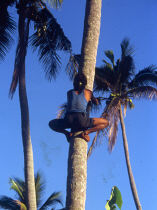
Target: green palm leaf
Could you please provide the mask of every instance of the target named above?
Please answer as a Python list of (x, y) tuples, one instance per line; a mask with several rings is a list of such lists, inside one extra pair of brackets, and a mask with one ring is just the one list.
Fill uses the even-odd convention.
[(43, 191), (45, 190), (45, 185), (42, 179), (42, 177), (40, 173), (38, 172), (35, 176), (35, 181), (36, 195), (37, 206), (39, 206), (41, 204)]
[(13, 41), (12, 35), (15, 29), (15, 23), (9, 14), (7, 10), (7, 8), (3, 7), (5, 6), (1, 7), (1, 4), (0, 7), (0, 37), (0, 59), (4, 59), (5, 56), (8, 51), (8, 48), (9, 50), (11, 44)]
[[(112, 50), (108, 50), (104, 52), (106, 53), (105, 54), (109, 59), (113, 65), (113, 68), (115, 64), (113, 51)], [(104, 61), (105, 61), (105, 60), (104, 59)]]
[(103, 92), (107, 91), (112, 90), (115, 83), (116, 83), (117, 79), (115, 74), (109, 66), (102, 66), (104, 67), (96, 68), (95, 71), (95, 76), (94, 87), (94, 91), (97, 92), (103, 91)]
[(134, 87), (142, 86), (147, 85), (157, 85), (157, 72), (154, 71), (157, 69), (157, 67), (153, 65), (151, 65), (141, 70), (137, 73), (129, 84), (129, 88)]
[[(16, 192), (17, 198), (19, 200), (15, 200), (9, 197), (5, 196), (1, 196), (0, 199), (0, 207), (3, 207), (4, 209), (15, 210), (26, 210), (26, 203), (25, 186), (25, 182), (22, 180), (18, 178), (10, 179), (9, 182), (11, 186), (10, 189), (14, 190)], [(63, 206), (60, 194), (60, 192), (55, 192), (51, 194), (45, 203), (41, 206), (41, 205), (42, 195), (45, 188), (45, 184), (42, 178), (41, 173), (38, 172), (35, 176), (35, 183), (36, 195), (37, 205), (38, 209), (42, 210), (46, 210), (49, 207), (54, 206), (59, 203), (60, 204)], [(39, 208), (40, 205), (41, 207)]]
[(119, 63), (119, 73), (118, 73), (120, 77), (120, 79), (119, 83), (126, 84), (128, 84), (134, 74), (135, 70), (134, 62), (132, 57), (130, 56), (125, 56)]
[(20, 206), (19, 205), (16, 201), (17, 200), (13, 200), (12, 198), (5, 196), (1, 196), (0, 199), (0, 207), (4, 208), (2, 209), (15, 210), (20, 210)]
[(128, 38), (126, 38), (121, 42), (121, 46), (120, 44), (121, 48), (122, 55), (121, 53), (121, 59), (122, 59), (127, 56), (132, 56), (134, 52), (134, 50), (132, 46), (130, 46), (130, 42)]
[(59, 55), (55, 51), (61, 50), (69, 52), (71, 51), (71, 44), (67, 37), (65, 36), (63, 31), (59, 24), (58, 24), (56, 20), (50, 12), (49, 12), (46, 8), (41, 10), (38, 14), (40, 21), (37, 21), (36, 24), (37, 31), (31, 36), (30, 41), (34, 51), (38, 50), (39, 59), (43, 64), (45, 68), (46, 75), (50, 80), (53, 76), (55, 79), (57, 71), (60, 65), (61, 64)]
[(53, 206), (59, 203), (62, 205), (63, 205), (61, 200), (60, 193), (61, 192), (55, 192), (51, 194), (47, 200), (42, 206), (42, 207), (39, 208), (39, 210), (46, 210), (47, 208), (48, 207)]
[(25, 203), (25, 184), (23, 180), (16, 178), (12, 179), (11, 177), (9, 181), (9, 182), (11, 186), (10, 189), (12, 189), (16, 192), (18, 196), (18, 200), (19, 200), (24, 203)]
[(76, 54), (72, 55), (72, 53), (69, 59), (68, 63), (66, 67), (66, 71), (69, 76), (71, 80), (73, 80), (75, 75), (78, 73), (79, 66), (81, 61), (81, 56), (80, 54)]
[(128, 91), (127, 94), (128, 95), (131, 97), (139, 99), (142, 98), (153, 99), (157, 99), (157, 89), (151, 86), (143, 86), (139, 87), (136, 87)]

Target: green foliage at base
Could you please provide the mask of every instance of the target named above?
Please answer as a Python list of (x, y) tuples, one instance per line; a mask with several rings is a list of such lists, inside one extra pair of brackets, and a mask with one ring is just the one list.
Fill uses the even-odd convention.
[(110, 200), (107, 201), (106, 206), (105, 205), (106, 210), (114, 210), (118, 209), (115, 207), (118, 206), (120, 210), (121, 210), (122, 204), (123, 203), (121, 193), (119, 189), (115, 186), (112, 188), (111, 197), (110, 195)]

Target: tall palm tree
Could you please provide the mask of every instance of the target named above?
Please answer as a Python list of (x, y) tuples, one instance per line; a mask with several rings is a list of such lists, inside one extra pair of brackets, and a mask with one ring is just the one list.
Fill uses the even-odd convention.
[[(138, 196), (129, 158), (128, 146), (125, 128), (122, 110), (122, 107), (124, 107), (124, 115), (126, 114), (126, 110), (128, 107), (132, 109), (134, 106), (132, 99), (140, 99), (144, 98), (149, 99), (157, 99), (157, 72), (155, 71), (156, 67), (152, 65), (145, 68), (141, 70), (135, 75), (135, 67), (133, 57), (133, 48), (131, 47), (128, 39), (124, 39), (121, 44), (121, 58), (115, 63), (114, 55), (112, 51), (105, 51), (105, 54), (112, 63), (108, 63), (105, 59), (103, 66), (96, 68), (95, 85), (94, 91), (102, 95), (103, 96), (107, 97), (106, 104), (103, 112), (101, 116), (108, 119), (109, 123), (109, 127), (103, 131), (106, 134), (108, 134), (109, 142), (109, 149), (111, 152), (116, 142), (119, 120), (120, 122), (122, 131), (126, 162), (127, 166), (130, 184), (135, 204), (137, 209), (141, 210), (142, 208)], [(94, 139), (91, 148), (89, 149), (88, 156), (89, 156), (94, 145), (97, 139), (99, 132)]]
[[(10, 210), (27, 210), (26, 205), (26, 185), (24, 181), (18, 178), (10, 178), (10, 182), (9, 180), (10, 185), (10, 189), (14, 190), (14, 191), (16, 194), (16, 199), (11, 198), (7, 196), (1, 196), (0, 199), (0, 207)], [(61, 199), (60, 192), (56, 192), (52, 193), (44, 203), (42, 203), (42, 196), (45, 189), (45, 184), (40, 173), (37, 173), (35, 177), (35, 186), (37, 205), (37, 209), (40, 210), (45, 210), (51, 208), (49, 207), (54, 207), (50, 209), (53, 210), (56, 204), (60, 204), (63, 205)]]
[[(87, 166), (87, 144), (84, 140), (77, 137), (74, 137), (70, 142), (69, 150), (68, 165), (67, 187), (66, 206), (66, 210), (85, 210), (86, 190)], [(84, 23), (84, 30), (82, 43), (80, 68), (79, 71), (84, 73), (87, 78), (87, 83), (88, 83), (86, 88), (92, 91), (93, 90), (93, 86), (95, 71), (96, 58), (97, 52), (98, 42), (100, 30), (101, 8), (101, 0), (94, 1), (96, 0), (86, 0), (86, 7)]]
[[(16, 3), (17, 12), (18, 16), (18, 42), (16, 50), (15, 60), (14, 67), (14, 71), (11, 85), (10, 90), (10, 95), (12, 98), (18, 84), (19, 86), (19, 96), (21, 113), (22, 135), (24, 155), (24, 164), (25, 174), (26, 190), (27, 210), (35, 210), (36, 208), (35, 186), (34, 179), (33, 154), (30, 134), (29, 111), (27, 95), (26, 89), (25, 74), (25, 62), (27, 51), (28, 44), (31, 44), (34, 50), (38, 50), (39, 60), (43, 62), (45, 68), (46, 76), (50, 79), (53, 77), (55, 77), (60, 65), (60, 59), (57, 53), (57, 50), (61, 50), (71, 52), (71, 43), (64, 34), (62, 29), (53, 16), (48, 10), (44, 1), (40, 0), (7, 0), (6, 2)], [(30, 22), (33, 22), (35, 31), (28, 43), (29, 37), (29, 30)], [(61, 0), (49, 0), (49, 2), (55, 2), (58, 7), (57, 1), (60, 5)], [(0, 20), (1, 18), (1, 12), (0, 14)]]

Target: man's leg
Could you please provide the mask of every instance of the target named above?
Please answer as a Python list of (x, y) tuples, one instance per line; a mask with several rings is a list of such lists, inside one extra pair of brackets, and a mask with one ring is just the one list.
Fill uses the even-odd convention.
[(101, 130), (105, 128), (109, 125), (108, 120), (107, 120), (103, 118), (93, 118), (93, 126), (90, 128), (89, 128), (83, 132), (81, 133), (81, 137), (87, 141), (88, 143), (90, 140), (90, 139), (88, 135), (93, 132), (95, 132)]
[(67, 123), (65, 119), (53, 119), (55, 120), (51, 120), (49, 123), (49, 127), (53, 130), (57, 132), (62, 133), (66, 136), (66, 137), (69, 142), (69, 139), (72, 135), (73, 134), (64, 129), (69, 128)]

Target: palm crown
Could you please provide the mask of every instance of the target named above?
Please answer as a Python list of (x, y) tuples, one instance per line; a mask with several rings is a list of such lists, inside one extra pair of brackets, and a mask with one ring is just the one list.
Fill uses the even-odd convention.
[[(1, 196), (0, 199), (0, 207), (4, 208), (5, 209), (15, 210), (20, 209), (26, 210), (26, 196), (25, 192), (26, 192), (25, 186), (25, 182), (22, 180), (18, 178), (13, 178), (15, 179), (10, 178), (10, 182), (11, 188), (12, 189), (16, 192), (16, 199), (18, 200), (15, 200), (7, 196)], [(39, 210), (45, 210), (49, 208), (50, 207), (55, 207), (55, 203), (56, 205), (58, 203), (62, 205), (61, 197), (59, 192), (55, 192), (50, 195), (44, 204), (42, 204), (42, 194), (45, 189), (45, 185), (42, 179), (42, 177), (40, 173), (37, 173), (36, 177), (35, 175), (35, 186), (36, 194), (37, 206)], [(53, 210), (54, 210), (54, 208), (50, 208)]]
[[(29, 22), (32, 21), (34, 25), (34, 33), (30, 37), (29, 43), (27, 37), (29, 34), (29, 30), (26, 30), (24, 34), (23, 43), (22, 41), (23, 46), (28, 46), (28, 44), (32, 46), (34, 52), (36, 49), (38, 52), (39, 60), (43, 63), (46, 74), (49, 80), (53, 77), (56, 77), (56, 73), (58, 72), (61, 61), (59, 55), (57, 51), (63, 50), (64, 51), (71, 52), (71, 43), (64, 33), (61, 27), (57, 22), (46, 6), (43, 0), (28, 0), (24, 1), (18, 0), (19, 1), (13, 0), (1, 0), (0, 5), (0, 58), (4, 58), (5, 55), (13, 39), (12, 37), (12, 33), (15, 29), (15, 23), (13, 19), (9, 14), (8, 9), (9, 6), (14, 6), (16, 2), (17, 14), (22, 14), (23, 18), (28, 21), (25, 24), (25, 29), (28, 25), (29, 28)], [(18, 80), (19, 73), (15, 67), (11, 86), (10, 91), (11, 97), (14, 92), (16, 88)], [(21, 56), (21, 46), (19, 43), (16, 50), (15, 64), (17, 67), (20, 62)], [(63, 0), (48, 0), (49, 3), (58, 8), (61, 4)]]
[[(118, 129), (118, 125), (120, 117), (120, 105), (124, 106), (124, 115), (126, 112), (127, 107), (132, 108), (134, 107), (132, 100), (136, 98), (139, 99), (143, 97), (148, 99), (152, 99), (157, 98), (157, 90), (155, 87), (157, 84), (157, 72), (155, 71), (156, 67), (151, 65), (141, 70), (135, 75), (135, 68), (133, 56), (133, 48), (131, 47), (128, 39), (124, 39), (121, 44), (121, 58), (115, 62), (114, 55), (111, 50), (105, 51), (105, 55), (112, 62), (110, 63), (103, 59), (104, 65), (96, 68), (95, 83), (94, 91), (106, 97), (107, 96), (106, 104), (103, 112), (102, 117), (109, 119), (109, 127), (102, 132), (107, 132), (109, 139), (109, 149), (111, 152), (115, 144)], [(96, 140), (95, 137), (93, 144)]]

